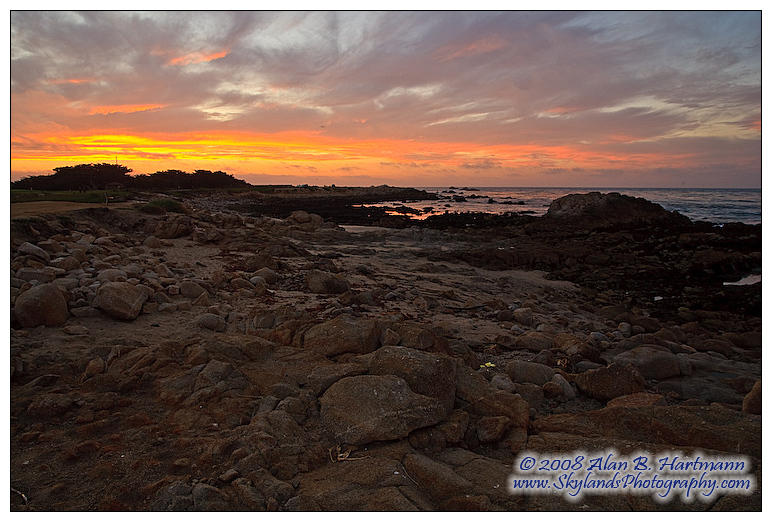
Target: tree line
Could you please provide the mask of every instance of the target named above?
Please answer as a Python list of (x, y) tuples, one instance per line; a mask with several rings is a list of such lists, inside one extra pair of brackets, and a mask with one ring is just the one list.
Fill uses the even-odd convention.
[(250, 184), (222, 171), (196, 170), (191, 173), (178, 170), (159, 171), (151, 174), (128, 175), (133, 170), (123, 165), (100, 163), (98, 164), (85, 164), (53, 168), (54, 174), (31, 176), (11, 183), (11, 189), (52, 190), (65, 190), (72, 191), (121, 189), (160, 190), (249, 187)]

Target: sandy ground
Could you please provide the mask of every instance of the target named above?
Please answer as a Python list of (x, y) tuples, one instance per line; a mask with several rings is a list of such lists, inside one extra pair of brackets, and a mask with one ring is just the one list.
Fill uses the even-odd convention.
[[(71, 202), (61, 201), (36, 201), (32, 202), (11, 203), (11, 219), (47, 214), (51, 214), (83, 209), (104, 207), (104, 204)], [(134, 202), (111, 203), (108, 208), (117, 208), (130, 207)]]

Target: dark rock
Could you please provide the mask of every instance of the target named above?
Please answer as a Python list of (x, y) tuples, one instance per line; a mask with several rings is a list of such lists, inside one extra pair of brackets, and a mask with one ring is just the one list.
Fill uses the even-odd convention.
[(312, 270), (306, 274), (306, 283), (310, 291), (321, 294), (341, 294), (349, 290), (350, 285), (346, 279), (342, 277), (331, 273), (318, 270)]
[(642, 345), (622, 353), (614, 357), (614, 361), (623, 364), (629, 364), (636, 367), (644, 378), (661, 380), (667, 378), (681, 375), (681, 367), (678, 357), (669, 350), (660, 346), (654, 345)]
[(191, 281), (181, 281), (179, 285), (180, 294), (185, 297), (192, 299), (198, 298), (201, 294), (207, 292), (202, 286), (195, 282)]
[(205, 313), (198, 316), (196, 323), (199, 327), (215, 331), (221, 332), (225, 331), (227, 326), (225, 320), (218, 315), (211, 313)]
[(415, 429), (433, 425), (441, 421), (446, 414), (445, 409), (438, 400), (417, 394), (410, 389), (404, 379), (394, 376), (363, 375), (343, 378), (331, 386), (320, 399), (322, 420), (338, 442), (359, 445), (381, 440), (385, 441), (403, 438)]
[(617, 397), (642, 392), (645, 388), (645, 381), (638, 371), (632, 368), (617, 363), (613, 363), (607, 367), (603, 367), (570, 376), (582, 393), (598, 400), (608, 400)]
[(422, 395), (438, 399), (446, 408), (448, 414), (453, 408), (455, 397), (456, 361), (448, 356), (420, 351), (400, 346), (385, 346), (374, 352), (369, 365), (369, 373), (375, 375), (395, 375), (404, 379), (413, 391)]
[(584, 227), (595, 228), (623, 225), (637, 225), (668, 224), (678, 226), (688, 225), (691, 221), (680, 213), (667, 211), (659, 205), (644, 199), (619, 194), (614, 192), (610, 193), (591, 192), (584, 194), (571, 194), (557, 199), (552, 202), (545, 216), (549, 219), (558, 219), (562, 221), (570, 221), (574, 224), (580, 224)]
[(607, 408), (622, 407), (630, 408), (644, 406), (661, 406), (666, 405), (666, 401), (662, 395), (643, 392), (616, 397), (607, 403)]
[(332, 320), (313, 326), (307, 330), (303, 336), (303, 347), (329, 357), (343, 353), (368, 353), (376, 349), (379, 345), (380, 331), (375, 321), (367, 319), (360, 319), (345, 315), (340, 315)]
[(511, 422), (508, 417), (500, 416), (493, 417), (483, 417), (479, 419), (476, 425), (476, 431), (479, 442), (484, 444), (500, 440), (504, 435)]
[(15, 302), (14, 313), (16, 318), (22, 326), (28, 328), (41, 325), (50, 326), (58, 326), (64, 324), (69, 316), (67, 303), (63, 294), (55, 284), (48, 283), (33, 287), (19, 295)]
[(41, 260), (45, 263), (49, 263), (51, 259), (49, 253), (39, 247), (28, 242), (25, 242), (19, 247), (18, 251), (22, 254), (30, 255), (37, 258)]
[(142, 289), (128, 282), (109, 282), (100, 286), (97, 292), (93, 305), (108, 315), (115, 318), (125, 320), (133, 320), (138, 316), (142, 308), (148, 297), (147, 293)]
[(513, 360), (506, 367), (506, 372), (514, 383), (529, 383), (542, 385), (550, 381), (555, 373), (554, 369), (546, 365), (527, 361)]

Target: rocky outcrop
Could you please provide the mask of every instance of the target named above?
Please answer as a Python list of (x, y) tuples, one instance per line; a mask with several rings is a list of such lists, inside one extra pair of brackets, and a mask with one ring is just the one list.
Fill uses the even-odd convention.
[(433, 425), (441, 421), (446, 414), (446, 410), (439, 400), (415, 393), (410, 388), (404, 379), (391, 375), (361, 375), (344, 378), (332, 385), (320, 399), (322, 421), (333, 434), (335, 439), (341, 443), (360, 445), (375, 441), (385, 441), (403, 438), (415, 429)]
[(369, 373), (373, 375), (393, 375), (403, 378), (414, 392), (439, 400), (448, 413), (452, 410), (455, 400), (456, 385), (455, 387), (457, 360), (444, 355), (425, 352), (400, 346), (385, 346), (374, 352), (369, 364)]
[(640, 225), (663, 224), (678, 226), (690, 224), (689, 219), (679, 213), (667, 211), (659, 205), (642, 198), (637, 198), (613, 192), (609, 193), (592, 192), (584, 194), (571, 194), (554, 200), (550, 205), (545, 217), (549, 219), (573, 222), (574, 226), (579, 225), (590, 228), (599, 228), (623, 225)]
[(341, 315), (329, 321), (313, 326), (306, 331), (303, 337), (303, 347), (328, 357), (344, 353), (356, 353), (361, 354), (368, 353), (376, 349), (379, 345), (380, 331), (374, 320), (360, 319), (345, 315)]

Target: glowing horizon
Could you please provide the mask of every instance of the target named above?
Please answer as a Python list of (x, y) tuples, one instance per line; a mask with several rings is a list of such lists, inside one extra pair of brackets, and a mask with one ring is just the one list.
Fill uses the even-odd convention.
[[(760, 15), (756, 13), (322, 13), (125, 13), (11, 12), (11, 179), (52, 172), (51, 168), (80, 163), (118, 162), (141, 174), (167, 170), (222, 170), (253, 183), (380, 184), (427, 186), (471, 184), (494, 186), (670, 186), (761, 187)], [(133, 32), (131, 39), (111, 39), (112, 29), (120, 25)]]

